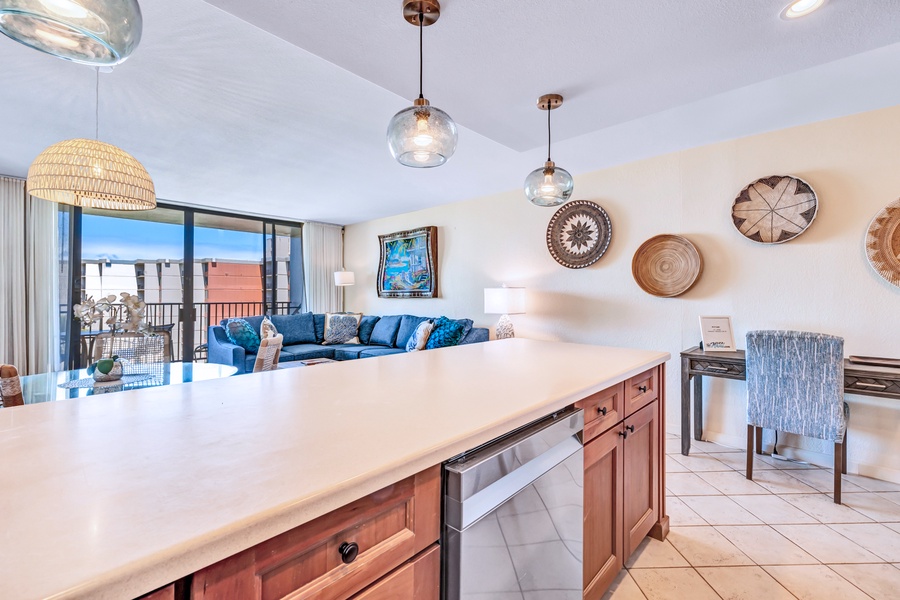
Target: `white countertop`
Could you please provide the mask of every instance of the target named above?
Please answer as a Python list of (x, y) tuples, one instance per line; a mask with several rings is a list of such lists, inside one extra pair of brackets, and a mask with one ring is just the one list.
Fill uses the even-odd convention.
[(415, 353), (357, 360), (0, 410), (0, 598), (125, 598), (141, 595), (310, 520), (669, 359), (668, 353), (515, 339)]

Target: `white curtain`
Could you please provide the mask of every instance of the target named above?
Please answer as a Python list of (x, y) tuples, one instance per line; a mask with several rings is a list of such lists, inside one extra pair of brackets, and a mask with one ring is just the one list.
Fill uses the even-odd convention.
[(58, 205), (40, 199), (26, 198), (24, 180), (0, 177), (0, 303), (0, 362), (15, 365), (22, 375), (59, 370), (59, 349), (58, 230)]
[(337, 312), (342, 310), (342, 289), (334, 285), (334, 271), (341, 271), (343, 258), (343, 228), (339, 226), (308, 222), (303, 224), (302, 235), (304, 275), (306, 300), (306, 309), (316, 313)]

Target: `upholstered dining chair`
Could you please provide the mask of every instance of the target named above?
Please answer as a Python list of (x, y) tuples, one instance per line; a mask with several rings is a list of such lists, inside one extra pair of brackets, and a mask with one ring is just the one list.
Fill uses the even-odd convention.
[(843, 400), (844, 377), (843, 338), (818, 333), (789, 331), (751, 331), (746, 336), (746, 373), (748, 396), (747, 464), (746, 477), (752, 479), (754, 442), (757, 453), (761, 453), (762, 429), (771, 429), (834, 442), (834, 503), (841, 504), (841, 475), (846, 472), (846, 443), (849, 407)]
[(16, 367), (9, 365), (0, 365), (0, 399), (3, 407), (19, 406), (24, 404), (20, 381)]
[(283, 335), (279, 334), (272, 337), (262, 338), (253, 369), (254, 373), (265, 371), (269, 371), (277, 369), (283, 342)]

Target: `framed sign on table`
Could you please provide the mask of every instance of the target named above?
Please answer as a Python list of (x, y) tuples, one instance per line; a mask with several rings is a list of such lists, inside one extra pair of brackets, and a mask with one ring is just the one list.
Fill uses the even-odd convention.
[(380, 257), (378, 275), (376, 284), (378, 296), (388, 298), (438, 298), (437, 247), (437, 227), (430, 226), (412, 230), (383, 235), (379, 235)]
[(700, 316), (701, 336), (704, 351), (710, 352), (719, 351), (735, 351), (735, 346), (731, 318), (730, 316)]

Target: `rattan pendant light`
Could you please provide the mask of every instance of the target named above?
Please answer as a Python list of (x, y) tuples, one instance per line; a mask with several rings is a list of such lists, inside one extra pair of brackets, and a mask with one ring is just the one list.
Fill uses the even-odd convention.
[[(112, 210), (148, 210), (156, 207), (155, 189), (150, 175), (140, 162), (120, 148), (97, 140), (79, 138), (62, 141), (52, 145), (39, 154), (29, 168), (26, 185), (27, 191), (32, 196), (58, 203), (88, 208), (96, 208)], [(97, 79), (97, 133), (99, 133), (99, 69)]]

